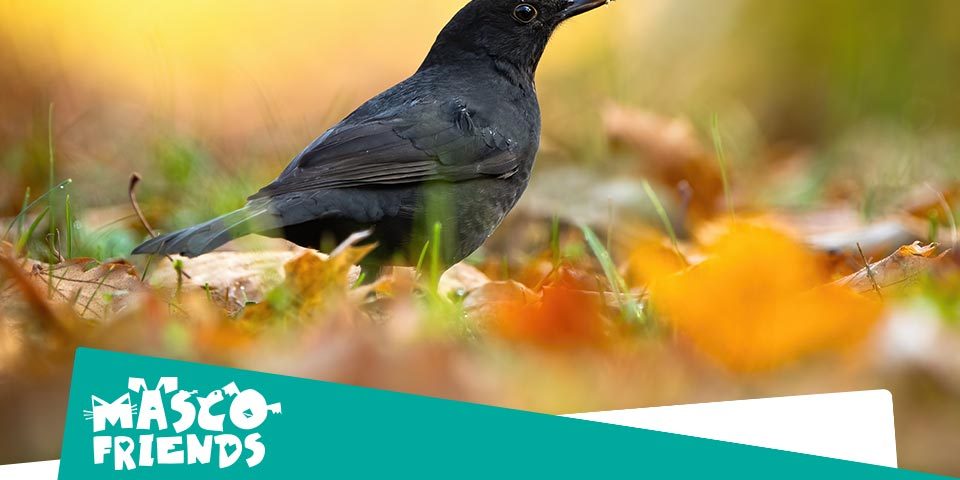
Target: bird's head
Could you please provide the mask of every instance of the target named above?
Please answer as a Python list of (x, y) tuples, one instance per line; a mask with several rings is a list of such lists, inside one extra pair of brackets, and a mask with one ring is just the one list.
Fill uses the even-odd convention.
[(607, 4), (613, 0), (472, 0), (456, 14), (439, 35), (422, 68), (447, 63), (462, 62), (471, 58), (488, 59), (512, 66), (532, 76), (552, 34), (559, 25), (571, 18)]

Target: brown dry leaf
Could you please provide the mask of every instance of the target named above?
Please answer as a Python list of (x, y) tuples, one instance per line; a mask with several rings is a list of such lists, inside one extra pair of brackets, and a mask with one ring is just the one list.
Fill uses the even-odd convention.
[(829, 279), (829, 270), (817, 255), (782, 231), (763, 223), (731, 222), (726, 231), (706, 247), (706, 260), (678, 274), (666, 276), (654, 282), (651, 291), (653, 305), (677, 331), (703, 353), (734, 371), (753, 372), (774, 369), (819, 351), (843, 349), (856, 343), (868, 334), (880, 316), (881, 306), (875, 299), (859, 295), (849, 288), (834, 284), (823, 286)]
[[(386, 297), (409, 296), (416, 290), (418, 275), (416, 269), (407, 267), (390, 267), (381, 271), (379, 278), (373, 283), (356, 288), (351, 293), (351, 297), (359, 303), (371, 297), (378, 298)], [(461, 262), (453, 266), (442, 274), (438, 287), (438, 291), (441, 296), (447, 298), (454, 296), (461, 297), (487, 284), (492, 280), (476, 267)]]
[(867, 293), (878, 289), (882, 290), (905, 285), (913, 281), (922, 273), (930, 269), (949, 252), (943, 252), (938, 255), (939, 245), (933, 244), (924, 246), (917, 242), (913, 244), (901, 247), (892, 255), (836, 282), (836, 285), (844, 286), (860, 293)]
[(285, 265), (286, 283), (297, 294), (309, 302), (315, 299), (322, 299), (330, 291), (344, 292), (356, 281), (356, 277), (352, 274), (360, 261), (377, 247), (374, 245), (361, 246), (344, 248), (341, 252), (333, 256), (326, 256), (314, 251), (305, 252)]
[(401, 267), (389, 267), (382, 269), (376, 281), (359, 286), (350, 291), (350, 297), (357, 305), (385, 298), (402, 297), (407, 297), (413, 294), (417, 286), (418, 275), (415, 268)]
[(156, 267), (150, 278), (150, 283), (156, 286), (172, 289), (177, 288), (178, 282), (182, 282), (181, 287), (186, 290), (205, 289), (210, 292), (211, 297), (230, 311), (238, 311), (248, 303), (262, 301), (266, 292), (283, 281), (283, 266), (303, 251), (286, 251), (248, 252), (214, 252), (197, 258), (171, 257), (174, 261), (182, 261), (184, 276), (179, 275), (170, 259), (165, 259)]
[(688, 119), (667, 117), (652, 112), (615, 105), (609, 105), (604, 112), (603, 120), (606, 133), (612, 140), (624, 143), (644, 153), (670, 161), (683, 162), (707, 155), (705, 149), (697, 137), (692, 123)]
[(290, 299), (290, 305), (276, 305), (266, 302), (247, 308), (244, 312), (243, 318), (248, 321), (262, 322), (292, 314), (297, 318), (306, 319), (315, 317), (328, 309), (331, 304), (349, 302), (351, 286), (355, 283), (356, 265), (374, 249), (377, 245), (367, 245), (352, 247), (340, 247), (335, 255), (327, 256), (312, 250), (307, 250), (284, 265), (284, 282), (273, 289), (277, 292), (282, 291), (284, 297)]
[(439, 293), (444, 297), (448, 297), (452, 294), (462, 296), (478, 289), (491, 282), (489, 278), (477, 268), (465, 263), (458, 263), (446, 271), (441, 277), (438, 289)]
[[(298, 257), (310, 252), (322, 258), (328, 258), (324, 254), (298, 247), (292, 247), (288, 249), (251, 252), (241, 252), (225, 251), (215, 252), (196, 258), (173, 257), (173, 259), (182, 262), (185, 275), (181, 278), (171, 262), (165, 259), (156, 269), (150, 280), (152, 284), (168, 288), (176, 288), (178, 281), (182, 281), (184, 289), (206, 289), (212, 298), (231, 312), (237, 312), (249, 304), (262, 302), (270, 290), (283, 283), (286, 274), (285, 265)], [(358, 267), (350, 271), (350, 280), (354, 282), (360, 273)]]
[(482, 320), (493, 318), (498, 314), (501, 308), (513, 308), (524, 307), (537, 302), (541, 299), (541, 295), (518, 282), (512, 281), (499, 281), (488, 283), (470, 293), (466, 298), (463, 305), (469, 316)]
[(66, 261), (52, 266), (33, 261), (27, 261), (24, 267), (28, 269), (28, 278), (40, 290), (46, 289), (49, 298), (55, 303), (70, 305), (79, 317), (92, 320), (106, 320), (113, 314), (120, 312), (128, 305), (132, 295), (145, 289), (134, 267), (126, 262), (114, 262), (99, 264), (92, 259), (81, 258)]
[(8, 308), (13, 304), (25, 304), (33, 313), (38, 325), (48, 332), (64, 337), (70, 336), (70, 327), (65, 317), (63, 308), (57, 308), (47, 300), (47, 285), (42, 287), (32, 280), (29, 273), (24, 267), (31, 262), (6, 255), (0, 255), (0, 268), (3, 274), (0, 279), (10, 281), (0, 286), (0, 305)]
[(604, 124), (606, 132), (611, 141), (625, 146), (650, 160), (642, 163), (645, 170), (641, 173), (672, 189), (686, 182), (692, 190), (690, 203), (691, 213), (695, 215), (709, 215), (715, 212), (723, 192), (723, 181), (718, 162), (701, 143), (691, 122), (684, 118), (673, 118), (646, 111), (611, 105), (604, 111)]
[(256, 336), (261, 330), (259, 325), (252, 325), (223, 316), (224, 312), (206, 300), (205, 296), (197, 293), (184, 297), (181, 302), (182, 308), (190, 313), (189, 327), (191, 334), (187, 337), (191, 349), (195, 352), (205, 355), (215, 355), (240, 357), (249, 353), (249, 349), (254, 346)]

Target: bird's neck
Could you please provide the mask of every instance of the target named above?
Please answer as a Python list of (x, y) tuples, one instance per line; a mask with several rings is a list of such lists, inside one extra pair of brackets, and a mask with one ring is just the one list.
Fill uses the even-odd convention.
[(533, 89), (535, 82), (536, 65), (530, 66), (518, 66), (511, 62), (496, 58), (491, 58), (494, 69), (511, 84), (524, 89)]
[(476, 48), (463, 48), (463, 46), (448, 42), (438, 42), (431, 50), (418, 71), (423, 71), (431, 68), (447, 66), (463, 69), (494, 72), (512, 85), (525, 90), (533, 91), (535, 83), (535, 76), (539, 58), (526, 64), (521, 64), (508, 58), (504, 58)]

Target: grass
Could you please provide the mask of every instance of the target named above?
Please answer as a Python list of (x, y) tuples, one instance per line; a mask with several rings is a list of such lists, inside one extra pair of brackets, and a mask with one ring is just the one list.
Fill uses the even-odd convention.
[[(21, 207), (19, 211), (23, 212), (27, 210), (30, 199), (31, 191), (30, 187), (28, 186), (25, 191), (24, 198)], [(23, 218), (22, 216), (11, 222), (11, 228), (16, 225), (18, 236), (23, 234)]]
[[(584, 168), (605, 169), (604, 174), (634, 173), (633, 167), (607, 154), (607, 143), (599, 117), (598, 98), (611, 98), (626, 105), (702, 118), (706, 150), (717, 157), (711, 167), (719, 164), (723, 186), (722, 197), (711, 200), (732, 215), (739, 209), (742, 216), (756, 205), (750, 196), (752, 187), (765, 184), (763, 175), (773, 170), (757, 161), (757, 184), (748, 182), (750, 170), (741, 172), (737, 165), (753, 161), (748, 150), (736, 147), (751, 145), (743, 136), (745, 122), (758, 129), (759, 145), (765, 138), (778, 144), (758, 146), (757, 151), (768, 152), (763, 148), (796, 145), (816, 153), (813, 159), (826, 158), (819, 170), (816, 163), (807, 171), (800, 170), (793, 179), (794, 190), (784, 189), (781, 184), (766, 185), (783, 199), (783, 208), (795, 207), (802, 200), (806, 206), (815, 206), (824, 200), (849, 201), (844, 189), (834, 189), (834, 180), (851, 177), (839, 168), (850, 165), (853, 159), (839, 143), (862, 134), (861, 130), (883, 121), (905, 123), (909, 131), (911, 117), (922, 122), (924, 130), (917, 133), (917, 143), (942, 134), (954, 137), (960, 116), (955, 90), (948, 80), (955, 77), (956, 66), (941, 60), (958, 51), (956, 46), (944, 49), (943, 42), (960, 45), (951, 35), (949, 22), (924, 22), (922, 15), (932, 6), (898, 7), (891, 9), (863, 9), (871, 4), (866, 0), (854, 0), (855, 5), (835, 6), (823, 1), (811, 6), (805, 3), (786, 5), (753, 0), (736, 8), (746, 18), (729, 18), (725, 28), (692, 30), (661, 28), (662, 32), (647, 32), (642, 46), (626, 40), (641, 38), (611, 29), (598, 35), (603, 42), (590, 42), (590, 36), (576, 38), (577, 52), (567, 54), (558, 45), (545, 60), (559, 66), (542, 72), (540, 86), (545, 115), (544, 143), (553, 147), (543, 151), (541, 166), (584, 160)], [(118, 117), (127, 123), (128, 115), (104, 115), (88, 128), (72, 130), (67, 142), (68, 121), (82, 121), (66, 102), (44, 111), (51, 98), (69, 98), (61, 89), (71, 85), (72, 76), (52, 84), (54, 89), (24, 100), (31, 118), (12, 110), (6, 125), (31, 125), (21, 130), (34, 132), (22, 135), (16, 130), (5, 132), (0, 138), (30, 146), (0, 145), (0, 149), (22, 151), (29, 164), (16, 163), (15, 159), (4, 160), (4, 173), (17, 179), (1, 188), (15, 188), (18, 196), (8, 198), (11, 204), (6, 209), (12, 215), (19, 211), (14, 221), (5, 227), (14, 244), (37, 252), (27, 252), (36, 259), (45, 252), (46, 238), (52, 246), (58, 240), (63, 240), (62, 253), (66, 256), (123, 256), (129, 252), (130, 243), (142, 236), (143, 231), (132, 225), (119, 225), (107, 231), (87, 229), (88, 207), (122, 205), (123, 187), (101, 192), (98, 188), (113, 183), (120, 186), (131, 168), (144, 169), (147, 177), (144, 187), (145, 210), (153, 223), (162, 230), (189, 225), (233, 208), (281, 167), (293, 148), (298, 148), (329, 124), (318, 120), (317, 104), (338, 112), (337, 103), (345, 109), (365, 99), (352, 94), (354, 88), (373, 91), (382, 84), (389, 85), (388, 79), (366, 79), (355, 86), (347, 84), (336, 93), (344, 98), (333, 100), (321, 96), (309, 97), (308, 101), (270, 104), (275, 98), (304, 98), (301, 94), (329, 91), (306, 81), (306, 87), (287, 86), (285, 81), (269, 81), (260, 93), (266, 117), (262, 129), (257, 114), (228, 107), (235, 103), (225, 90), (223, 104), (197, 105), (197, 110), (234, 121), (206, 124), (192, 118), (191, 109), (169, 109), (177, 118), (163, 118), (166, 113), (149, 111), (157, 103), (172, 104), (185, 98), (209, 98), (190, 90), (193, 75), (179, 67), (177, 90), (191, 92), (183, 97), (163, 91), (148, 90), (153, 95), (142, 99), (125, 92), (148, 91), (136, 88), (116, 88), (116, 83), (108, 82), (94, 88), (104, 94), (99, 106), (96, 97), (89, 99), (93, 116), (99, 111), (108, 112), (116, 105), (141, 107), (157, 119), (118, 125), (109, 123)], [(491, 242), (488, 248), (489, 265), (478, 261), (478, 267), (494, 276), (502, 269), (502, 279), (521, 278), (529, 270), (525, 255), (513, 256), (513, 252), (540, 253), (549, 227), (549, 258), (555, 269), (562, 265), (589, 265), (589, 278), (605, 279), (603, 289), (614, 290), (619, 305), (614, 305), (613, 317), (655, 324), (657, 315), (628, 297), (628, 287), (642, 288), (640, 283), (625, 284), (617, 264), (621, 250), (609, 248), (616, 232), (615, 246), (629, 249), (630, 211), (620, 205), (615, 222), (611, 211), (606, 238), (600, 239), (589, 228), (583, 231), (584, 241), (566, 241), (559, 218), (538, 218), (535, 248), (522, 244), (520, 231), (528, 222), (515, 222), (522, 227), (506, 226), (517, 230), (499, 233), (510, 241), (510, 250), (496, 250), (505, 242)], [(603, 380), (622, 360), (587, 363), (583, 355), (570, 355), (571, 363), (592, 375), (581, 384), (593, 387), (590, 391), (577, 390), (573, 386), (551, 381), (553, 367), (543, 362), (532, 362), (526, 370), (512, 362), (502, 361), (508, 373), (522, 378), (523, 383), (513, 396), (527, 398), (542, 395), (544, 404), (566, 398), (590, 398), (606, 394), (616, 398), (602, 407), (620, 405), (631, 401), (628, 390), (648, 391), (669, 397), (669, 392), (681, 390), (682, 380), (689, 373), (686, 367), (669, 370), (670, 360), (659, 357), (639, 357), (626, 376)], [(677, 255), (683, 258), (678, 234), (682, 237), (680, 217), (669, 209), (666, 190), (659, 190), (661, 197), (647, 184), (642, 190), (654, 206), (658, 218), (650, 224), (666, 232)], [(424, 243), (416, 266), (422, 282), (438, 283), (444, 245), (439, 237), (453, 226), (445, 223), (445, 232), (438, 225), (430, 241)], [(420, 371), (401, 362), (396, 352), (390, 356), (382, 377), (389, 377), (394, 388), (407, 376), (420, 376)], [(942, 312), (957, 321), (958, 309), (956, 284), (936, 283), (938, 294), (942, 296)], [(952, 215), (945, 221), (942, 214), (930, 219), (931, 237), (948, 240), (947, 225), (956, 229)], [(882, 216), (884, 190), (869, 195), (863, 206), (869, 217)], [(923, 174), (938, 181), (939, 189), (958, 179), (956, 171), (948, 177), (944, 170), (924, 169)], [(382, 57), (355, 58), (353, 65), (342, 65), (345, 72), (364, 71), (365, 66), (381, 64)], [(701, 396), (704, 383), (715, 389), (719, 382), (712, 369), (702, 368), (706, 382), (692, 382), (691, 389)], [(439, 301), (432, 303), (428, 294), (427, 304), (439, 320), (452, 321), (440, 314), (448, 310), (456, 315), (455, 305)], [(54, 186), (54, 178), (63, 178), (68, 170), (84, 172), (77, 185), (67, 188), (68, 181)], [(465, 364), (459, 357), (441, 362), (432, 354), (425, 378), (439, 366)], [(217, 57), (243, 61), (243, 48), (235, 47), (235, 52), (217, 53)], [(611, 25), (617, 28), (646, 22), (621, 22), (622, 16), (611, 11), (601, 16), (619, 19)], [(374, 359), (357, 361), (351, 356), (353, 363), (343, 366), (348, 375)], [(251, 97), (240, 79), (233, 95), (242, 100)], [(176, 135), (168, 134), (169, 139), (158, 139), (166, 130), (163, 122), (177, 124)], [(675, 184), (645, 171), (653, 185), (671, 186)], [(604, 57), (579, 62), (574, 56), (596, 55), (598, 46), (603, 48)], [(683, 62), (671, 62), (669, 58), (684, 50), (694, 56)], [(21, 59), (27, 67), (23, 71), (42, 70), (29, 63), (37, 53), (33, 52)], [(329, 357), (335, 349), (321, 349), (312, 343), (303, 358), (322, 350)], [(372, 44), (356, 50), (364, 55), (383, 51)], [(279, 295), (267, 299), (272, 304), (284, 306), (290, 299)], [(663, 83), (656, 78), (674, 78), (679, 74), (692, 81)], [(871, 177), (852, 187), (870, 189), (872, 182), (883, 182)], [(840, 9), (842, 14), (825, 18), (822, 13), (826, 7)], [(891, 77), (882, 75), (896, 65), (910, 65)], [(655, 78), (646, 75), (651, 66), (668, 70)], [(135, 261), (145, 277), (149, 269), (142, 266), (153, 259), (142, 258)], [(482, 368), (479, 375), (470, 375), (488, 383), (491, 372)], [(828, 78), (810, 78), (809, 72), (835, 72)], [(210, 351), (219, 354), (231, 351), (218, 344), (211, 344)], [(328, 72), (304, 72), (303, 78), (320, 77)], [(852, 155), (875, 161), (871, 151)], [(599, 213), (609, 206), (599, 202), (592, 207)], [(850, 14), (862, 20), (851, 30)], [(685, 7), (669, 8), (676, 19)], [(125, 64), (121, 58), (109, 65), (122, 69)], [(725, 315), (717, 315), (709, 324), (726, 320)], [(662, 376), (646, 373), (645, 368), (664, 372)], [(609, 90), (611, 83), (621, 87), (613, 95)], [(364, 378), (370, 378), (377, 372), (363, 370)], [(853, 190), (852, 199), (860, 198), (862, 192)], [(785, 48), (797, 55), (779, 55)], [(58, 196), (64, 188), (70, 193), (66, 198)], [(265, 350), (257, 353), (272, 357), (274, 352)], [(669, 336), (664, 336), (665, 349), (671, 344)], [(718, 109), (715, 105), (736, 105), (732, 108)], [(887, 157), (880, 157), (876, 162), (893, 162)], [(604, 227), (597, 225), (594, 230), (602, 235)], [(948, 444), (930, 439), (930, 445)], [(751, 112), (740, 112), (739, 105), (743, 105)], [(269, 154), (264, 153), (266, 143), (271, 145)], [(689, 45), (701, 45), (705, 48), (689, 49)], [(733, 182), (743, 187), (733, 192)], [(272, 138), (256, 138), (268, 132)], [(197, 341), (197, 349), (209, 343)], [(269, 69), (267, 75), (255, 80), (269, 80)], [(584, 28), (585, 22), (569, 28)], [(824, 29), (806, 28), (823, 24)], [(820, 48), (836, 44), (842, 48)], [(294, 356), (286, 350), (277, 354)], [(34, 188), (21, 192), (26, 184)], [(50, 234), (46, 237), (47, 225), (50, 221)], [(764, 29), (750, 28), (763, 23)], [(944, 282), (941, 277), (927, 281)], [(468, 390), (457, 384), (458, 392)], [(730, 39), (720, 36), (728, 34), (737, 38)], [(296, 145), (287, 145), (288, 136)], [(827, 158), (824, 152), (837, 151)], [(376, 30), (377, 24), (372, 22), (369, 28)], [(91, 62), (92, 68), (104, 62)], [(573, 137), (568, 136), (570, 131), (579, 132)], [(22, 101), (11, 97), (11, 104)], [(38, 67), (46, 59), (37, 59)], [(301, 70), (296, 61), (293, 70)], [(656, 169), (660, 165), (642, 165)], [(739, 113), (753, 117), (746, 120)], [(209, 299), (211, 289), (204, 289)], [(688, 357), (683, 349), (679, 356)], [(868, 250), (865, 255), (878, 255)], [(221, 123), (223, 131), (215, 130)], [(700, 301), (694, 295), (690, 301)], [(663, 400), (659, 397), (645, 401)]]
[[(927, 188), (931, 190), (936, 194), (940, 207), (943, 211), (951, 231), (951, 247), (955, 249), (960, 245), (960, 227), (958, 227), (956, 216), (951, 206), (942, 192), (934, 188), (928, 184)], [(937, 239), (939, 235), (938, 235), (931, 238)], [(937, 226), (939, 226), (939, 222), (937, 222)]]
[(679, 259), (685, 264), (687, 263), (686, 257), (681, 253), (678, 237), (668, 214), (656, 193), (648, 181), (644, 180), (643, 185), (644, 190), (653, 205), (655, 210), (671, 241), (674, 250)]
[(600, 264), (620, 307), (623, 319), (628, 322), (646, 323), (641, 305), (635, 300), (628, 297), (629, 291), (609, 252), (593, 231), (586, 224), (580, 227), (589, 247)]
[(65, 230), (66, 234), (65, 243), (65, 254), (67, 259), (74, 258), (74, 235), (75, 223), (74, 221), (70, 195), (68, 193), (65, 198), (65, 223), (66, 221)]
[[(47, 126), (48, 132), (48, 162), (49, 167), (48, 171), (49, 179), (48, 185), (51, 190), (55, 187), (55, 155), (54, 132), (54, 104), (50, 103), (48, 110), (48, 122)], [(51, 217), (49, 223), (49, 240), (51, 247), (51, 252), (57, 251), (54, 246), (56, 237), (56, 220), (54, 214), (55, 200), (53, 196), (48, 196), (49, 205), (48, 210)]]
[(560, 265), (562, 257), (562, 253), (560, 243), (560, 219), (559, 215), (554, 215), (551, 222), (550, 241), (550, 247), (552, 258), (553, 269), (556, 270)]
[(721, 175), (726, 206), (730, 215), (734, 217), (735, 213), (732, 198), (727, 166), (728, 165), (726, 153), (719, 125), (719, 115), (713, 114), (711, 125), (711, 134)]
[[(50, 197), (53, 193), (63, 189), (68, 185), (72, 183), (73, 179), (67, 179), (54, 186), (31, 203), (22, 208), (16, 217), (10, 223), (4, 233), (3, 240), (6, 240), (13, 227), (19, 223), (24, 221), (24, 219), (29, 212), (41, 202)], [(29, 196), (29, 192), (25, 196), (25, 203)]]
[(427, 256), (431, 249), (431, 242), (427, 241), (422, 249), (417, 262), (416, 267), (417, 276), (420, 277), (423, 273), (423, 267)]
[(30, 240), (34, 235), (40, 224), (50, 212), (50, 208), (46, 207), (34, 220), (26, 231), (20, 237), (16, 246), (16, 251), (20, 254), (25, 253), (28, 244)]
[(432, 235), (432, 239), (430, 243), (430, 288), (435, 291), (439, 284), (442, 273), (443, 275), (441, 260), (442, 224), (438, 222), (433, 224)]
[(880, 287), (875, 275), (871, 264), (864, 252), (860, 243), (857, 243), (857, 249), (862, 263), (864, 267), (871, 282), (873, 288), (878, 297), (882, 299), (883, 298), (883, 294)]

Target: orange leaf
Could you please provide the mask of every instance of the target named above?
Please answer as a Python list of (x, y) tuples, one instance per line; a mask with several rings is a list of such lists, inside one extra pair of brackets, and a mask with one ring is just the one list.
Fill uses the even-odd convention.
[(652, 288), (652, 300), (657, 309), (676, 330), (706, 355), (733, 370), (745, 372), (767, 370), (782, 366), (809, 354), (847, 346), (864, 337), (879, 318), (881, 308), (878, 302), (839, 285), (824, 285), (829, 280), (827, 270), (816, 255), (784, 233), (764, 225), (739, 222), (731, 224), (707, 249), (708, 257), (704, 262), (682, 273), (662, 278)]
[(586, 289), (588, 280), (584, 275), (569, 268), (561, 267), (555, 275), (553, 280), (543, 288), (541, 292), (536, 292), (516, 282), (491, 282), (475, 291), (468, 297), (465, 307), (484, 322), (493, 333), (508, 341), (559, 349), (580, 346), (602, 347), (611, 340), (612, 323), (603, 315), (605, 310), (604, 297), (595, 291)]

